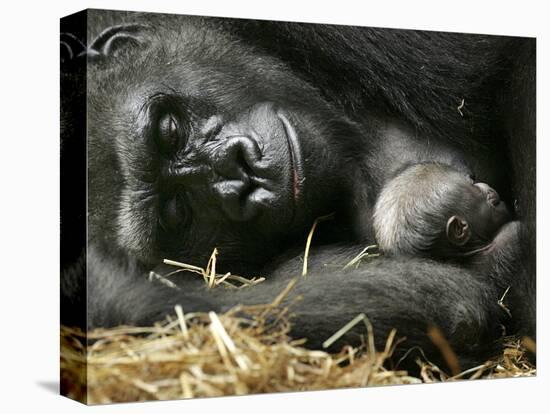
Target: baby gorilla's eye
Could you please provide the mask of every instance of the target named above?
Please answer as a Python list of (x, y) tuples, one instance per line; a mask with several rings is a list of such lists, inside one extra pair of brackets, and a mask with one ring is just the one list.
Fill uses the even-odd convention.
[(173, 113), (166, 113), (158, 120), (157, 143), (161, 151), (166, 154), (171, 154), (178, 150), (181, 138), (180, 129), (178, 120)]

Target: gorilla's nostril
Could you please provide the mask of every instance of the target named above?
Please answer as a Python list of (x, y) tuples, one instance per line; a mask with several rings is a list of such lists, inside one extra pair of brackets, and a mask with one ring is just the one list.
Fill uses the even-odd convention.
[(254, 139), (246, 136), (231, 136), (225, 138), (225, 142), (220, 147), (217, 151), (216, 157), (214, 157), (213, 167), (217, 174), (229, 180), (238, 180), (247, 183), (250, 177), (256, 175), (255, 169), (260, 157), (258, 146)]
[(215, 138), (221, 131), (223, 127), (223, 118), (218, 115), (213, 115), (202, 125), (200, 133), (208, 140)]
[(236, 158), (236, 163), (239, 167), (246, 177), (253, 177), (255, 174), (253, 168), (253, 163), (249, 156), (243, 151), (245, 150), (242, 150), (237, 153)]

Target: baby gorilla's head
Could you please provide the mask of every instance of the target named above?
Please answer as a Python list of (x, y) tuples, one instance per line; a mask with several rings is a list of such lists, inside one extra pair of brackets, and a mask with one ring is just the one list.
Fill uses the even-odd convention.
[(378, 198), (374, 213), (374, 228), (379, 246), (385, 253), (428, 256), (439, 258), (456, 258), (467, 257), (489, 246), (501, 227), (511, 219), (508, 209), (495, 190), (483, 183), (476, 183), (462, 173), (447, 165), (432, 163), (424, 163), (408, 167), (385, 185)]

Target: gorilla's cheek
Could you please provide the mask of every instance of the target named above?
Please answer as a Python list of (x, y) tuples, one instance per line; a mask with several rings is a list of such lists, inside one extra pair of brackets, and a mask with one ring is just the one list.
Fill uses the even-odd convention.
[(155, 253), (152, 248), (157, 244), (157, 236), (156, 227), (158, 214), (155, 203), (151, 200), (149, 195), (144, 197), (142, 192), (126, 188), (121, 193), (116, 226), (116, 231), (118, 244), (133, 255), (139, 258), (143, 261), (149, 261), (154, 260), (153, 256)]

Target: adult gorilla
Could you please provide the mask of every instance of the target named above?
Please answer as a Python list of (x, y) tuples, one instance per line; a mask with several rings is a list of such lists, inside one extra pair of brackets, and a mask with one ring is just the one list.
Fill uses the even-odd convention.
[[(65, 20), (62, 41), (66, 69), (62, 75), (62, 89), (75, 91), (87, 84), (87, 103), (75, 93), (62, 101), (62, 260), (69, 265), (62, 279), (62, 322), (73, 325), (87, 320), (88, 327), (152, 323), (181, 303), (185, 311), (224, 310), (239, 303), (268, 303), (298, 272), (306, 234), (316, 217), (335, 211), (335, 220), (323, 223), (317, 231), (307, 279), (301, 278), (291, 295), (304, 296), (294, 306), (293, 335), (308, 338), (310, 346), (317, 346), (358, 313), (366, 313), (374, 326), (376, 339), (382, 343), (393, 326), (407, 339), (402, 349), (419, 346), (437, 361), (439, 354), (425, 334), (429, 324), (438, 326), (451, 343), (465, 367), (486, 357), (502, 334), (502, 324), (512, 332), (534, 335), (534, 41), (526, 39), (314, 25), (307, 25), (99, 11), (88, 11), (88, 48), (80, 50), (78, 27), (86, 13)], [(350, 271), (335, 270), (324, 263), (344, 263), (359, 252), (364, 242), (372, 242), (371, 209), (379, 191), (389, 177), (409, 163), (440, 160), (492, 184), (510, 202), (515, 200), (526, 231), (515, 266), (505, 265), (498, 274), (482, 275), (449, 265), (422, 260), (381, 259)], [(220, 250), (218, 268), (236, 273), (267, 275), (266, 282), (237, 292), (218, 289), (207, 291), (202, 282), (188, 278), (180, 291), (149, 283), (144, 276), (164, 258), (204, 264), (215, 246)], [(75, 202), (83, 209), (86, 199), (68, 195), (68, 188), (86, 188), (83, 171), (66, 174), (83, 155), (84, 132), (73, 126), (88, 109), (88, 237), (87, 262), (81, 253), (85, 218), (70, 211)], [(514, 318), (510, 320), (497, 302), (509, 285), (507, 302)], [(357, 342), (357, 333), (350, 332), (342, 342)]]

